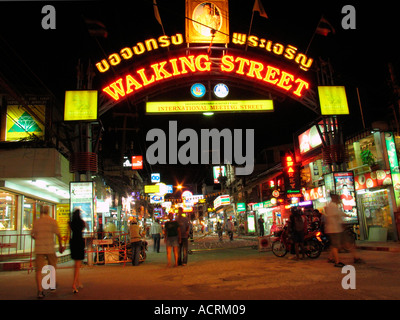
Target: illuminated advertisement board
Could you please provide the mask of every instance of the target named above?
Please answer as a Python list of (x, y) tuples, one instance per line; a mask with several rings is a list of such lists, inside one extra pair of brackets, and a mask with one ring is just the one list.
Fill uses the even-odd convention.
[(229, 205), (230, 203), (230, 199), (229, 195), (220, 195), (222, 196), (218, 196), (214, 201), (214, 208), (217, 208), (224, 205)]
[(349, 114), (349, 110), (346, 96), (345, 87), (341, 86), (318, 86), (318, 92), (320, 101), (321, 113), (323, 115), (345, 115)]
[(316, 125), (315, 125), (303, 133), (298, 136), (300, 154), (303, 154), (308, 152), (322, 145), (322, 141), (320, 136)]
[(213, 169), (213, 174), (214, 184), (215, 182), (217, 184), (221, 182), (217, 179), (221, 176), (226, 176), (226, 167), (224, 166), (214, 166)]
[(90, 121), (97, 120), (98, 96), (98, 92), (95, 90), (78, 90), (74, 91), (66, 91), (65, 96), (64, 121)]
[(138, 170), (143, 169), (143, 156), (132, 156), (132, 163), (131, 163), (133, 171), (134, 170)]
[(324, 176), (325, 181), (326, 191), (330, 193), (334, 193), (340, 196), (343, 211), (345, 212), (346, 216), (344, 219), (344, 223), (354, 224), (358, 224), (358, 217), (356, 201), (355, 194), (355, 182), (353, 172), (335, 172)]
[(229, 43), (229, 19), (228, 0), (216, 0), (208, 1), (186, 0), (186, 39), (187, 43)]
[[(30, 110), (26, 110), (24, 107), (17, 105), (7, 105), (6, 129), (5, 136), (5, 141), (15, 141), (30, 137), (31, 136), (35, 136), (43, 139), (45, 132), (45, 126), (41, 123), (44, 123), (45, 119), (45, 115), (46, 107), (43, 105), (34, 105), (28, 106)], [(42, 121), (40, 121), (30, 112), (32, 112)]]
[(395, 200), (398, 207), (400, 206), (400, 177), (399, 164), (396, 149), (393, 133), (391, 132), (385, 132), (385, 139), (388, 158), (392, 181), (394, 189)]
[(158, 185), (145, 185), (144, 188), (145, 193), (153, 193), (158, 194), (160, 191), (160, 186)]
[(257, 112), (274, 111), (273, 100), (225, 100), (223, 101), (185, 101), (163, 102), (146, 102), (146, 113), (150, 114), (169, 113), (189, 113), (218, 112)]
[(81, 213), (81, 217), (85, 222), (87, 227), (86, 231), (93, 232), (94, 212), (94, 191), (93, 182), (70, 182), (70, 210), (71, 214), (75, 209), (80, 209)]

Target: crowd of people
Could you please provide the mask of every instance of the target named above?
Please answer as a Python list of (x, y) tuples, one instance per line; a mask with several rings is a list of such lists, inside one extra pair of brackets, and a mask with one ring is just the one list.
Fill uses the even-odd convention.
[[(312, 214), (304, 215), (302, 210), (297, 207), (291, 208), (291, 213), (288, 223), (289, 234), (294, 245), (295, 256), (291, 258), (298, 260), (304, 259), (304, 237), (311, 225), (317, 225), (319, 229), (329, 237), (330, 243), (330, 254), (328, 260), (336, 267), (341, 267), (345, 265), (340, 261), (339, 250), (343, 243), (343, 219), (345, 215), (339, 204), (340, 200), (339, 196), (331, 194), (331, 200), (326, 206), (324, 215), (320, 214), (318, 210), (313, 210)], [(188, 262), (189, 241), (193, 228), (189, 218), (180, 207), (176, 216), (170, 212), (163, 228), (157, 218), (149, 229), (149, 234), (153, 239), (153, 251), (159, 253), (161, 239), (164, 238), (167, 256), (167, 267), (186, 266)], [(60, 254), (65, 250), (56, 220), (49, 216), (49, 206), (42, 206), (40, 218), (34, 222), (31, 235), (35, 239), (36, 269), (36, 281), (39, 299), (44, 297), (42, 285), (42, 269), (45, 265), (45, 261), (55, 269), (57, 263), (54, 236), (58, 238)], [(82, 284), (80, 280), (79, 271), (85, 256), (85, 243), (82, 233), (86, 226), (80, 215), (80, 209), (75, 209), (69, 224), (71, 233), (70, 243), (71, 257), (74, 261), (74, 272), (72, 284), (73, 293), (77, 293)], [(132, 218), (129, 227), (129, 237), (132, 250), (132, 266), (139, 266), (139, 256), (142, 243), (147, 231), (140, 227), (136, 218)], [(232, 242), (233, 238), (234, 224), (229, 217), (224, 226), (218, 220), (216, 228), (219, 237), (222, 241), (222, 232), (225, 231)], [(354, 245), (351, 250), (355, 264), (365, 262), (357, 256)], [(264, 223), (262, 218), (258, 220), (260, 233), (263, 237)], [(274, 223), (271, 228), (271, 235), (278, 229)]]

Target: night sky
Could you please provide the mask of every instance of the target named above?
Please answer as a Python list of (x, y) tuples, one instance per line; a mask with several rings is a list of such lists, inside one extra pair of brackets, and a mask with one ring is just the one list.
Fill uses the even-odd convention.
[[(77, 89), (76, 67), (79, 60), (86, 66), (89, 60), (94, 63), (126, 46), (133, 46), (140, 41), (161, 36), (163, 32), (154, 15), (152, 0), (136, 1), (61, 1), (47, 2), (0, 1), (0, 72), (9, 84), (26, 92), (39, 93), (53, 92), (59, 102), (60, 112), (63, 112), (64, 91)], [(359, 89), (366, 126), (370, 126), (372, 121), (390, 119), (391, 115), (387, 108), (393, 103), (393, 92), (389, 84), (388, 63), (392, 63), (397, 73), (400, 60), (397, 51), (399, 39), (399, 21), (393, 1), (374, 3), (350, 1), (304, 1), (290, 2), (265, 0), (261, 2), (269, 18), (262, 18), (255, 12), (251, 33), (277, 42), (294, 45), (304, 52), (308, 45), (322, 15), (331, 23), (337, 33), (326, 36), (315, 35), (307, 55), (317, 60), (319, 56), (332, 63), (334, 84), (345, 86), (351, 115), (342, 117), (346, 136), (363, 129), (356, 90)], [(145, 135), (151, 128), (164, 126), (170, 120), (178, 120), (178, 128), (254, 128), (256, 133), (256, 150), (293, 141), (293, 133), (304, 128), (316, 118), (314, 113), (288, 98), (281, 102), (275, 102), (275, 112), (265, 114), (242, 114), (218, 115), (211, 118), (205, 118), (199, 115), (181, 116), (143, 116), (138, 123), (129, 123), (141, 127), (139, 134), (128, 133), (127, 142), (133, 141), (133, 153), (138, 154), (145, 152)], [(157, 0), (166, 35), (185, 33), (185, 0)], [(230, 32), (248, 33), (252, 14), (253, 0), (235, 0), (229, 2)], [(43, 5), (52, 4), (56, 10), (56, 30), (44, 30), (41, 25), (44, 14), (41, 13)], [(344, 30), (340, 24), (345, 15), (341, 12), (344, 5), (353, 5), (356, 10), (356, 30)], [(108, 38), (94, 38), (90, 36), (84, 18), (100, 21), (107, 27)], [(119, 126), (108, 111), (101, 119), (103, 125), (113, 127)], [(200, 182), (206, 173), (197, 167), (192, 169), (191, 181)], [(93, 81), (94, 89), (100, 89), (108, 79), (97, 73)], [(104, 143), (113, 146), (120, 136), (104, 136)], [(130, 109), (125, 102), (113, 109), (122, 112)], [(175, 92), (166, 97), (173, 99), (174, 95), (183, 96), (182, 92)], [(235, 92), (239, 96), (255, 96), (245, 92)], [(164, 166), (161, 170), (166, 174), (172, 170)], [(146, 166), (146, 173), (157, 169)]]

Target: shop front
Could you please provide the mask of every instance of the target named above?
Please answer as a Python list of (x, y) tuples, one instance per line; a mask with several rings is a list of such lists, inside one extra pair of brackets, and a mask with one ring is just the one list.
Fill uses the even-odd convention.
[(326, 196), (325, 186), (321, 186), (319, 187), (308, 189), (303, 191), (304, 202), (311, 201), (312, 205), (311, 204), (312, 209), (316, 209), (317, 210), (322, 214), (324, 214), (327, 201)]
[(363, 174), (356, 176), (355, 182), (360, 221), (360, 234), (362, 240), (377, 241), (397, 240), (398, 238), (394, 217), (395, 205), (394, 190), (390, 170), (380, 170)]
[(399, 221), (400, 193), (400, 173), (397, 152), (400, 146), (400, 138), (391, 132), (383, 131), (377, 129), (372, 131), (367, 131), (360, 135), (346, 142), (347, 150), (349, 155), (348, 168), (354, 171), (355, 175), (355, 187), (357, 194), (357, 204), (359, 208), (360, 232), (361, 240), (382, 241), (398, 240), (400, 227)]
[[(68, 242), (69, 200), (69, 184), (73, 176), (69, 172), (69, 162), (54, 149), (41, 148), (43, 149), (25, 149), (3, 150), (0, 155), (0, 162), (7, 168), (7, 172), (3, 171), (0, 177), (0, 235), (2, 243), (11, 242), (15, 244), (15, 251), (24, 250), (32, 247), (33, 243), (30, 235), (34, 221), (40, 217), (40, 211), (43, 206), (50, 206), (49, 215), (58, 221), (59, 226), (64, 242)], [(26, 165), (27, 160), (31, 161), (31, 165)]]
[[(253, 215), (254, 229), (257, 224), (257, 229), (253, 231), (260, 234), (260, 226), (264, 229), (263, 235), (271, 235), (271, 229), (275, 224), (278, 228), (283, 226), (288, 217), (285, 217), (284, 211), (284, 207), (279, 204), (275, 200), (270, 200), (259, 203), (253, 204), (252, 209), (254, 213)], [(263, 224), (259, 223), (261, 218), (264, 222)]]

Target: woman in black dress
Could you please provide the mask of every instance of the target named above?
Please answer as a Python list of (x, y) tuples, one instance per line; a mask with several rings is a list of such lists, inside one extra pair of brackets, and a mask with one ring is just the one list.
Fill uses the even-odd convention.
[(81, 263), (84, 258), (85, 254), (85, 242), (82, 235), (82, 231), (87, 227), (85, 223), (80, 216), (80, 209), (75, 209), (72, 216), (72, 220), (70, 222), (71, 236), (70, 243), (71, 257), (75, 262), (74, 275), (73, 288), (73, 292), (76, 293), (78, 292), (78, 288), (83, 286), (80, 282), (79, 274)]

